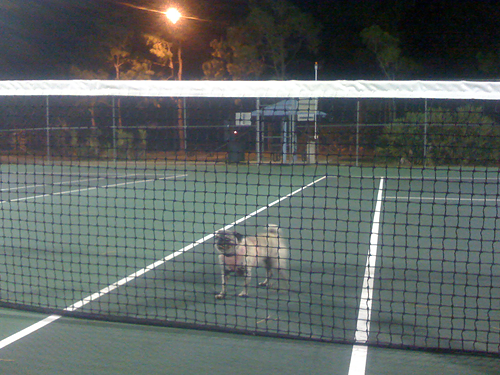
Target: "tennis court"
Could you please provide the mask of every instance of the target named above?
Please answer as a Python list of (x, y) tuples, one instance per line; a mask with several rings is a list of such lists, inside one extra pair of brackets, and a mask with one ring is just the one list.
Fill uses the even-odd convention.
[[(242, 341), (256, 352), (277, 340), (286, 352), (305, 350), (330, 359), (337, 350), (342, 367), (349, 369), (352, 347), (364, 337), (369, 345), (485, 352), (498, 351), (500, 330), (493, 331), (500, 320), (500, 265), (495, 257), (498, 189), (498, 171), (434, 171), (320, 166), (240, 165), (169, 166), (165, 164), (90, 165), (86, 167), (32, 165), (2, 166), (2, 233), (1, 292), (3, 305), (107, 320), (210, 330), (187, 333), (176, 328), (118, 328), (129, 334), (157, 335), (164, 330), (191, 343), (195, 336), (200, 340)], [(220, 288), (220, 272), (212, 236), (219, 228), (230, 227), (250, 236), (269, 223), (277, 223), (283, 228), (290, 247), (290, 286), (286, 293), (258, 286), (254, 278), (247, 298), (236, 297), (243, 281), (232, 277), (225, 300), (214, 299)], [(229, 338), (211, 330), (313, 340), (317, 343), (273, 338)], [(63, 319), (47, 329), (77, 331), (89, 325)], [(480, 366), (498, 370), (499, 361), (486, 357)], [(100, 341), (103, 335), (96, 332), (106, 323), (89, 323)], [(8, 352), (32, 339), (26, 338), (2, 350)], [(4, 310), (4, 317), (25, 325)], [(20, 314), (28, 321), (35, 319), (28, 313)], [(264, 278), (263, 270), (258, 270), (257, 279)], [(15, 333), (16, 329), (8, 329), (5, 336)]]
[[(500, 267), (497, 236), (500, 177), (499, 83), (493, 82), (419, 82), (335, 81), (235, 82), (101, 81), (17, 82), (0, 82), (2, 101), (0, 244), (0, 372), (9, 374), (98, 373), (183, 373), (396, 374), (403, 373), (498, 374), (500, 367)], [(271, 224), (278, 225), (288, 246), (288, 280), (279, 280), (280, 288), (259, 286), (266, 276), (265, 268), (255, 269), (247, 297), (237, 297), (244, 285), (243, 277), (230, 277), (225, 298), (216, 298), (223, 285), (214, 234), (221, 229), (234, 230), (244, 236), (254, 236)]]

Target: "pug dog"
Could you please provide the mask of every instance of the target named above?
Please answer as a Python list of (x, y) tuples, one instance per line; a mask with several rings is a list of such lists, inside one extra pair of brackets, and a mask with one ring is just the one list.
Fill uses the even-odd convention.
[(215, 247), (219, 253), (219, 260), (222, 272), (222, 289), (220, 293), (216, 295), (217, 300), (225, 298), (227, 282), (231, 273), (245, 277), (244, 287), (243, 291), (239, 293), (239, 296), (247, 296), (253, 270), (256, 266), (264, 266), (267, 270), (267, 279), (258, 285), (265, 286), (270, 285), (270, 281), (273, 274), (273, 270), (277, 270), (279, 276), (284, 282), (288, 283), (287, 263), (289, 250), (285, 240), (283, 239), (280, 228), (274, 224), (269, 224), (265, 231), (259, 233), (255, 236), (245, 236), (235, 231), (220, 230), (215, 235)]

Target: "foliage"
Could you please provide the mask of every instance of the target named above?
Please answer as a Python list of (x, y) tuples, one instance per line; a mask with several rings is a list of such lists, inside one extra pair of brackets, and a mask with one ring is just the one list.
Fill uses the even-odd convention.
[(416, 69), (416, 64), (411, 60), (402, 56), (399, 39), (390, 34), (377, 25), (373, 25), (364, 29), (363, 29), (360, 35), (363, 42), (367, 47), (371, 51), (375, 54), (379, 66), (388, 80), (389, 79), (394, 80), (398, 74)]
[(479, 70), (483, 72), (492, 77), (497, 78), (500, 74), (500, 47), (495, 50), (491, 50), (487, 52), (479, 52), (476, 56), (479, 68)]
[(158, 66), (162, 68), (162, 72), (158, 74), (162, 76), (164, 75), (164, 69), (167, 67), (170, 73), (167, 79), (173, 78), (174, 74), (174, 66), (173, 61), (174, 55), (172, 51), (173, 43), (169, 42), (162, 38), (152, 35), (145, 35), (146, 43), (149, 48), (149, 52), (156, 57), (156, 61), (151, 61), (151, 63)]
[(394, 158), (402, 162), (407, 162), (411, 164), (485, 165), (496, 164), (500, 157), (500, 129), (489, 116), (484, 115), (482, 107), (467, 105), (454, 110), (437, 107), (429, 109), (427, 116), (421, 112), (409, 112), (402, 118), (396, 120), (394, 124), (386, 126), (380, 140), (377, 151), (380, 156)]
[(102, 148), (104, 148), (103, 142), (101, 140), (102, 132), (98, 129), (93, 128), (85, 131), (80, 131), (73, 129), (69, 130), (71, 150), (74, 156), (78, 158), (99, 158)]
[(274, 78), (282, 80), (286, 78), (287, 66), (293, 61), (297, 59), (299, 54), (306, 51), (311, 52), (316, 52), (319, 45), (318, 37), (320, 29), (319, 24), (308, 14), (301, 12), (300, 9), (286, 0), (255, 0), (250, 2), (250, 11), (246, 19), (235, 27), (229, 29), (227, 39), (212, 42), (211, 46), (214, 50), (211, 60), (203, 65), (205, 75), (208, 79), (232, 77), (238, 79), (254, 76), (259, 77), (263, 72), (265, 66), (272, 70)]
[(116, 136), (117, 137), (116, 146), (117, 157), (120, 159), (125, 159), (132, 160), (142, 158), (146, 157), (145, 156), (147, 144), (147, 131), (144, 129), (138, 129), (135, 135), (133, 131), (129, 131), (122, 129), (117, 129)]
[[(164, 76), (164, 67), (169, 66), (168, 62), (173, 58), (169, 48), (168, 51), (164, 51), (165, 47), (171, 44), (161, 38), (150, 35), (138, 35), (125, 28), (119, 27), (112, 25), (108, 25), (105, 30), (105, 37), (98, 40), (91, 38), (86, 43), (94, 45), (89, 52), (93, 54), (90, 60), (94, 63), (92, 64), (87, 61), (71, 65), (70, 69), (70, 73), (77, 78), (90, 79), (110, 79), (110, 78), (127, 80), (134, 79), (146, 80), (151, 79), (155, 76)], [(151, 50), (147, 51), (141, 47), (149, 46)], [(154, 67), (160, 67), (160, 69), (154, 69)]]
[(115, 37), (105, 42), (104, 45), (107, 51), (107, 55), (106, 62), (114, 68), (114, 78), (118, 80), (121, 79), (127, 80), (134, 79), (142, 79), (140, 80), (151, 79), (155, 72), (151, 69), (152, 62), (136, 53), (133, 49), (132, 34), (128, 33), (116, 34)]
[(217, 80), (224, 80), (230, 77), (234, 80), (240, 80), (252, 78), (257, 78), (262, 75), (264, 68), (264, 64), (259, 55), (257, 47), (243, 44), (233, 37), (231, 31), (228, 31), (228, 40), (214, 40), (209, 44), (213, 50), (212, 55), (212, 59), (204, 63), (202, 67), (206, 78)]

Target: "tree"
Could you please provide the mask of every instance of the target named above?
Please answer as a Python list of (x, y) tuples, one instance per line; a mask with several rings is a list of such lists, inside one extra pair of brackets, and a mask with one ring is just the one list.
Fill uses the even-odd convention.
[(466, 105), (455, 109), (435, 107), (429, 109), (427, 113), (419, 112), (407, 112), (404, 117), (397, 119), (390, 125), (385, 127), (377, 148), (378, 153), (381, 157), (392, 158), (412, 164), (424, 165), (430, 163), (436, 165), (479, 165), (483, 166), (494, 165), (498, 162), (500, 155), (500, 130), (491, 117), (485, 114), (481, 106)]
[[(70, 71), (71, 75), (82, 79), (91, 80), (102, 80), (108, 78), (108, 74), (101, 69), (97, 71), (88, 70), (84, 69), (81, 69), (76, 66), (71, 66)], [(87, 99), (89, 102), (89, 112), (91, 116), (91, 129), (97, 129), (96, 118), (96, 105), (100, 99), (95, 97), (90, 97)]]
[(122, 79), (126, 80), (135, 79), (150, 79), (156, 74), (152, 69), (152, 61), (139, 53), (135, 44), (135, 35), (128, 31), (118, 28), (111, 33), (107, 40), (102, 42), (102, 46), (104, 50), (104, 54), (107, 65), (113, 67), (114, 78), (118, 80)]
[[(174, 61), (174, 55), (172, 51), (173, 43), (167, 41), (159, 37), (151, 35), (146, 35), (147, 43), (150, 48), (149, 52), (156, 57), (157, 60), (155, 64), (161, 67), (163, 71), (166, 66), (170, 70), (170, 74), (167, 79), (175, 78)], [(184, 107), (185, 102), (183, 98), (178, 98), (173, 100), (175, 100), (177, 104), (177, 115), (178, 125), (177, 129), (179, 138), (179, 145), (184, 151), (186, 143), (185, 141), (186, 137), (184, 129), (185, 122)], [(181, 49), (180, 44), (177, 51), (179, 63), (177, 75), (178, 80), (182, 80), (182, 65)]]
[(210, 44), (213, 50), (212, 55), (212, 59), (203, 64), (203, 68), (204, 74), (207, 79), (224, 80), (230, 77), (234, 80), (240, 80), (252, 78), (257, 78), (262, 75), (264, 68), (264, 64), (262, 60), (259, 56), (258, 49), (254, 46), (243, 44), (231, 36), (231, 32), (229, 32), (229, 36), (227, 40), (213, 40)]
[[(100, 32), (82, 39), (79, 42), (81, 49), (86, 51), (85, 55), (76, 58), (71, 67), (71, 72), (74, 74), (83, 73), (86, 77), (92, 72), (99, 75), (99, 79), (114, 79), (119, 80), (142, 79), (140, 80), (150, 79), (163, 73), (160, 69), (155, 70), (156, 62), (157, 57), (145, 48), (153, 38), (152, 36), (132, 31), (127, 27), (117, 24), (98, 23), (96, 26)], [(156, 38), (155, 41), (159, 42), (161, 38)], [(107, 77), (102, 76), (107, 73)]]
[(151, 63), (161, 68), (161, 72), (156, 73), (161, 76), (165, 76), (164, 68), (170, 69), (170, 73), (166, 79), (170, 79), (174, 77), (174, 65), (173, 61), (174, 55), (172, 51), (173, 43), (166, 40), (157, 36), (148, 34), (149, 35), (145, 35), (146, 40), (146, 44), (150, 47), (149, 51), (152, 55), (156, 57), (156, 60)]
[(363, 42), (371, 52), (373, 52), (376, 58), (378, 64), (387, 79), (394, 80), (399, 74), (413, 70), (416, 68), (415, 63), (411, 60), (402, 56), (401, 53), (400, 42), (398, 38), (394, 37), (377, 25), (373, 25), (364, 29), (363, 29), (360, 35)]
[(478, 66), (479, 66), (479, 70), (491, 77), (496, 78), (500, 77), (500, 48), (495, 49), (485, 52), (480, 52), (476, 55)]
[[(88, 45), (93, 45), (93, 56), (92, 60), (97, 63), (98, 68), (92, 69), (95, 67), (81, 68), (76, 65), (71, 65), (70, 72), (76, 77), (86, 79), (108, 79), (111, 77), (117, 80), (129, 80), (133, 79), (144, 80), (152, 79), (155, 76), (160, 76), (164, 74), (164, 66), (168, 65), (168, 60), (172, 58), (161, 48), (169, 43), (159, 38), (149, 35), (143, 36), (139, 36), (121, 27), (107, 24), (105, 40), (96, 41), (94, 37), (87, 40)], [(118, 127), (122, 129), (123, 123), (121, 112), (121, 98), (117, 98), (116, 104), (118, 123)], [(138, 46), (138, 41), (151, 46), (150, 53), (156, 57), (156, 62), (152, 56), (144, 53)], [(95, 119), (94, 112), (96, 101), (94, 100), (91, 104), (90, 109), (92, 121), (92, 127), (95, 128)], [(154, 70), (154, 64), (163, 67), (157, 71)]]
[(321, 26), (308, 14), (304, 13), (298, 8), (286, 0), (252, 0), (250, 4), (250, 12), (244, 21), (235, 27), (229, 29), (225, 40), (214, 41), (211, 45), (214, 50), (211, 60), (204, 64), (204, 72), (207, 77), (225, 77), (229, 75), (236, 79), (261, 75), (266, 67), (271, 69), (274, 78), (282, 80), (286, 78), (288, 65), (297, 58), (300, 53), (304, 52), (315, 53), (319, 44), (318, 36)]

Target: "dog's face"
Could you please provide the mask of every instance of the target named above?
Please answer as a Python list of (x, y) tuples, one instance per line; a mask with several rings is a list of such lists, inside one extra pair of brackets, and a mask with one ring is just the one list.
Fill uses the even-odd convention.
[(234, 231), (230, 231), (220, 230), (215, 235), (215, 245), (218, 251), (225, 255), (234, 255), (236, 247), (241, 241), (243, 237), (242, 235)]

